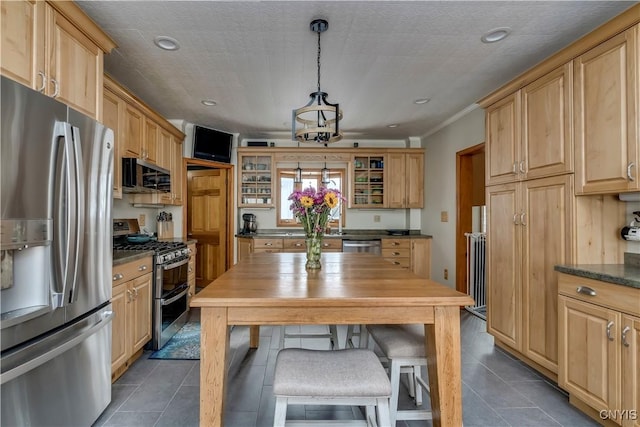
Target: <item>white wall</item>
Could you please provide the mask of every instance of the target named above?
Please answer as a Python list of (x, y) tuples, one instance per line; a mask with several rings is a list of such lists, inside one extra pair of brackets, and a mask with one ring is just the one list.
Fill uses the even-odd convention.
[[(423, 140), (426, 153), (425, 168), (425, 207), (422, 212), (422, 233), (433, 235), (432, 248), (432, 279), (454, 288), (456, 283), (455, 270), (456, 206), (456, 153), (464, 149), (484, 142), (485, 138), (484, 109), (477, 108), (439, 131)], [(448, 222), (441, 222), (441, 214), (444, 211), (448, 212)], [(448, 280), (444, 279), (443, 270), (448, 269)]]

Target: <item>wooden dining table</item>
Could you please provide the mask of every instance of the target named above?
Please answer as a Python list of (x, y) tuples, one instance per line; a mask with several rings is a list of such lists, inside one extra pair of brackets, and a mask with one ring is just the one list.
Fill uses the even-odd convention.
[(223, 426), (223, 419), (230, 331), (229, 325), (251, 325), (250, 347), (255, 348), (259, 345), (259, 325), (358, 324), (424, 324), (430, 395), (434, 426), (462, 426), (462, 410), (460, 326), (460, 307), (474, 304), (471, 297), (432, 280), (422, 278), (375, 255), (351, 253), (322, 253), (320, 270), (305, 270), (306, 253), (263, 253), (249, 255), (199, 292), (191, 301), (191, 307), (201, 307), (200, 417), (200, 426)]

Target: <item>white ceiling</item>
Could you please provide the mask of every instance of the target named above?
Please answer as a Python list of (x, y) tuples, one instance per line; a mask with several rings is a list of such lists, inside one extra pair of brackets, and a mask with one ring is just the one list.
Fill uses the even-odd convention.
[[(426, 134), (527, 69), (636, 3), (626, 1), (261, 1), (78, 1), (79, 6), (111, 36), (119, 47), (104, 58), (106, 71), (164, 116), (239, 134), (243, 137), (265, 139), (290, 138), (291, 110), (305, 105), (316, 88), (317, 35), (308, 28), (312, 19), (321, 18), (329, 20), (329, 30), (321, 35), (321, 86), (331, 102), (339, 102), (345, 115), (341, 125), (348, 139), (402, 139)], [(505, 26), (513, 29), (511, 35), (500, 43), (482, 44), (479, 37), (489, 30)], [(178, 39), (181, 47), (178, 51), (162, 51), (152, 41), (158, 34)], [(214, 99), (218, 105), (213, 107), (202, 106), (202, 99)], [(421, 106), (412, 103), (417, 98), (431, 98), (430, 102)]]

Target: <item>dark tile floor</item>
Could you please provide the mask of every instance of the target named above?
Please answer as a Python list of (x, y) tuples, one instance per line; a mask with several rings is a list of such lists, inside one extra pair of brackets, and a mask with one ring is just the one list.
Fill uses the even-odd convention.
[[(479, 426), (567, 426), (578, 427), (599, 425), (568, 404), (567, 395), (546, 379), (493, 345), (493, 338), (485, 332), (486, 326), (482, 319), (463, 311), (461, 318), (464, 427)], [(199, 404), (199, 361), (161, 360), (148, 359), (150, 352), (146, 352), (112, 387), (112, 402), (96, 423), (96, 426), (198, 426)], [(275, 402), (272, 392), (274, 364), (278, 349), (279, 327), (261, 327), (260, 349), (248, 351), (248, 327), (235, 327), (231, 334), (230, 371), (225, 414), (225, 427), (266, 427), (272, 425)], [(291, 407), (289, 417), (312, 419), (353, 419), (361, 416), (357, 409), (346, 407)], [(329, 349), (328, 340), (308, 339), (286, 339), (286, 346), (303, 346), (308, 348)], [(429, 421), (399, 421), (396, 427), (431, 426)], [(407, 395), (402, 397), (401, 407), (411, 405)], [(346, 330), (341, 327), (339, 332), (343, 343)], [(304, 331), (312, 333), (316, 327), (308, 326)]]

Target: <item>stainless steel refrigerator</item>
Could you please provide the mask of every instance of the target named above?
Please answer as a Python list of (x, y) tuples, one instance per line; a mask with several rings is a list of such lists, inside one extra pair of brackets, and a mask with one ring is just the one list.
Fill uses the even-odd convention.
[(2, 77), (0, 84), (0, 196), (1, 308), (0, 331), (1, 345), (0, 372), (1, 426), (90, 426), (111, 401), (111, 303), (112, 230), (113, 130), (49, 97)]

